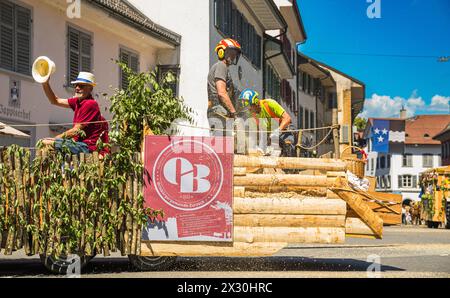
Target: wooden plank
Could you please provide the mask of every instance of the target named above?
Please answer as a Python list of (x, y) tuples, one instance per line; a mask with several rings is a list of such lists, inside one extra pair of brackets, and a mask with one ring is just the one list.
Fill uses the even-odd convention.
[(323, 159), (301, 158), (273, 157), (260, 156), (262, 157), (255, 156), (235, 155), (234, 160), (234, 167), (266, 168), (297, 169), (304, 170), (309, 169), (313, 170), (338, 171), (346, 171), (346, 165), (344, 161), (333, 159)]
[(244, 227), (234, 226), (234, 241), (250, 243), (259, 242), (278, 242), (297, 243), (326, 244), (345, 243), (345, 228), (333, 228), (311, 227), (305, 228), (301, 227), (297, 228), (283, 227)]
[[(383, 225), (387, 226), (392, 225), (399, 225), (402, 223), (401, 218), (401, 214), (399, 215), (391, 213), (387, 213), (379, 212), (381, 213), (376, 213), (383, 221)], [(348, 210), (347, 217), (358, 218), (359, 218), (355, 211), (351, 210)]]
[(377, 237), (381, 239), (383, 231), (383, 222), (381, 218), (374, 212), (370, 208), (364, 201), (362, 196), (358, 194), (352, 192), (352, 189), (348, 186), (348, 182), (341, 178), (337, 178), (337, 184), (340, 185), (338, 188), (332, 188), (332, 190), (344, 200), (348, 204), (350, 208), (354, 210), (359, 216), (372, 230)]
[(369, 181), (369, 192), (375, 192), (376, 190), (376, 177), (364, 177), (367, 178)]
[(345, 215), (290, 215), (268, 214), (234, 214), (234, 225), (237, 226), (260, 227), (345, 227)]
[(376, 192), (368, 191), (367, 193), (372, 196), (381, 201), (392, 202), (402, 203), (402, 195), (400, 194), (384, 193), (380, 192)]
[(345, 215), (347, 212), (347, 207), (345, 202), (340, 199), (318, 199), (310, 198), (304, 199), (282, 198), (235, 198), (233, 208), (235, 214), (280, 214), (303, 215)]
[(373, 232), (370, 227), (359, 218), (347, 218), (345, 224), (346, 234), (351, 234), (370, 235), (375, 236)]
[(324, 176), (295, 175), (276, 175), (264, 174), (260, 175), (254, 174), (250, 174), (242, 177), (238, 176), (234, 177), (234, 185), (237, 186), (297, 186), (320, 187), (332, 187), (335, 183), (335, 179)]
[(177, 242), (141, 242), (141, 256), (147, 256), (151, 257), (160, 256), (202, 257), (253, 257), (272, 256), (288, 245), (285, 242), (279, 243), (269, 242), (271, 243), (244, 243), (240, 242), (226, 243), (217, 243)]

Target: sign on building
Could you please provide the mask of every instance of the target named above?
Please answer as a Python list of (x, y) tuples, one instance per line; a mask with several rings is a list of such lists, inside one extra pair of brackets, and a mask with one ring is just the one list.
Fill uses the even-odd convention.
[(145, 202), (145, 207), (164, 211), (164, 217), (161, 221), (149, 222), (143, 233), (143, 240), (162, 241), (232, 241), (233, 219), (232, 199), (233, 191), (233, 138), (214, 137), (197, 137), (193, 138), (179, 137), (149, 136), (145, 140), (144, 180), (145, 184), (144, 192)]

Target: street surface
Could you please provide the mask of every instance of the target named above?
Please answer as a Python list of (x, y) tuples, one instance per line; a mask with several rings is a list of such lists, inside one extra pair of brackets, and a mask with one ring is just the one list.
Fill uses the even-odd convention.
[[(367, 268), (374, 268), (374, 261), (380, 263), (380, 277), (437, 277), (450, 278), (450, 230), (406, 226), (408, 227), (386, 227), (384, 240), (354, 239), (348, 239), (345, 245), (291, 245), (274, 256), (266, 258), (179, 258), (175, 266), (171, 271), (161, 272), (137, 272), (132, 268), (127, 259), (118, 255), (107, 258), (97, 256), (86, 268), (82, 274), (82, 278), (151, 278), (155, 277), (200, 278), (245, 278), (284, 277), (316, 277), (336, 278), (347, 277), (362, 278), (367, 277)], [(17, 252), (12, 256), (0, 255), (0, 277), (55, 277), (43, 267), (38, 257), (28, 258), (21, 252)]]

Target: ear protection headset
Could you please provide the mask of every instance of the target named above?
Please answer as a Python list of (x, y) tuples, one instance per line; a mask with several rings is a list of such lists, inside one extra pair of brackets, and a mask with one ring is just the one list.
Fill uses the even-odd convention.
[(217, 51), (217, 53), (219, 60), (223, 60), (225, 57), (225, 50), (223, 48), (219, 48)]

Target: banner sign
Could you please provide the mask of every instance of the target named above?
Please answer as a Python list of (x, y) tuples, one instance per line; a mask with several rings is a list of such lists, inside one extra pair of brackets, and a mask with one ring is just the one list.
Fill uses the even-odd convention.
[(144, 175), (145, 189), (144, 187), (145, 207), (164, 211), (164, 217), (161, 221), (149, 222), (143, 233), (143, 240), (160, 241), (232, 241), (233, 221), (233, 211), (232, 207), (233, 195), (233, 177), (234, 143), (232, 138), (218, 137), (181, 137), (147, 136), (145, 140)]

